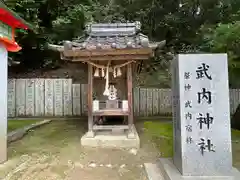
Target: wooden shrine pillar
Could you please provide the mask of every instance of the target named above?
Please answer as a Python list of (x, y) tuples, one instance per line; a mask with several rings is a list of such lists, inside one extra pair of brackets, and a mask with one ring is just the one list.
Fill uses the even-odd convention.
[(88, 64), (88, 130), (87, 137), (94, 137), (93, 126), (93, 68), (91, 64)]
[(132, 65), (131, 63), (127, 65), (127, 83), (128, 99), (128, 109), (129, 113), (128, 118), (128, 123), (129, 129), (128, 138), (135, 138), (135, 136), (133, 132), (133, 122), (134, 124), (133, 119), (133, 99), (132, 94), (133, 88), (132, 75), (133, 77), (132, 72)]

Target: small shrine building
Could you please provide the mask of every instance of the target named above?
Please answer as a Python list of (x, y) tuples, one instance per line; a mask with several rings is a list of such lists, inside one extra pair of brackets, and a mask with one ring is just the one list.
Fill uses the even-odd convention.
[[(139, 139), (136, 131), (134, 125), (133, 98), (133, 74), (139, 62), (149, 60), (150, 57), (154, 56), (154, 51), (158, 46), (159, 43), (151, 43), (146, 35), (141, 33), (141, 26), (140, 22), (135, 22), (133, 23), (89, 24), (85, 26), (86, 38), (82, 41), (65, 41), (63, 46), (53, 45), (49, 48), (59, 51), (63, 60), (73, 62), (86, 63), (88, 66), (88, 131), (82, 139), (82, 145), (89, 145), (88, 141), (95, 138), (103, 131), (108, 131), (112, 132), (121, 131), (125, 134), (127, 139)], [(122, 124), (114, 125), (104, 125), (104, 121), (110, 117), (123, 117), (124, 120)]]

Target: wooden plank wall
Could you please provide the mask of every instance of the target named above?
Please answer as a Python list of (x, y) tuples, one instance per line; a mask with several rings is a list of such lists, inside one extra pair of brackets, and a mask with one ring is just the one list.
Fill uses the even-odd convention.
[[(87, 116), (87, 84), (72, 84), (72, 79), (8, 79), (8, 117), (49, 117), (57, 116), (55, 117), (70, 116)], [(166, 114), (171, 114), (172, 110), (171, 103), (172, 105), (171, 90), (169, 89), (139, 88), (137, 87), (133, 89), (133, 107), (135, 116), (154, 116)], [(230, 89), (230, 110), (232, 115), (240, 102), (240, 89)]]
[(44, 116), (49, 117), (57, 116), (55, 117), (70, 116), (83, 116), (86, 111), (86, 99), (83, 95), (87, 93), (85, 84), (82, 85), (78, 84), (72, 84), (72, 79), (8, 79), (8, 117), (40, 117)]

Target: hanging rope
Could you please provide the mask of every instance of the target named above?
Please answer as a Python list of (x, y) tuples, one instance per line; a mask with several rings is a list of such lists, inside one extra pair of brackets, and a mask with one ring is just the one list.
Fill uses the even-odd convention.
[[(82, 61), (82, 62), (91, 64), (92, 65), (97, 68), (102, 69), (106, 69), (106, 66), (98, 64), (88, 61)], [(120, 68), (127, 65), (128, 64), (133, 63), (131, 62), (136, 62), (132, 60), (133, 61), (129, 61), (122, 64), (116, 65), (111, 68), (115, 69), (113, 68), (117, 69), (115, 68)]]
[(112, 61), (108, 61), (107, 67), (106, 70), (106, 74), (105, 78), (106, 80), (105, 85), (105, 89), (103, 95), (105, 96), (109, 96), (110, 95), (109, 88), (109, 70), (110, 62)]
[(136, 62), (132, 60), (133, 61), (129, 61), (125, 63), (113, 66), (113, 68), (116, 68), (114, 69), (119, 68), (120, 68), (129, 64), (133, 62)]
[[(95, 77), (99, 77), (99, 69), (101, 69), (101, 75), (103, 78), (105, 74), (105, 81), (106, 79), (105, 85), (105, 89), (103, 93), (104, 96), (108, 96), (110, 95), (109, 88), (109, 71), (111, 60), (109, 60), (107, 66), (102, 65), (98, 64), (88, 61), (82, 61), (82, 62), (91, 64), (93, 66), (97, 68), (94, 74)], [(111, 67), (113, 70), (113, 75), (115, 79), (117, 76), (121, 76), (122, 73), (121, 72), (120, 68), (129, 64), (133, 62), (136, 62), (132, 60), (133, 61), (129, 61), (122, 64), (116, 65)], [(104, 73), (104, 71), (106, 68), (106, 73)], [(116, 71), (117, 69), (117, 73)]]

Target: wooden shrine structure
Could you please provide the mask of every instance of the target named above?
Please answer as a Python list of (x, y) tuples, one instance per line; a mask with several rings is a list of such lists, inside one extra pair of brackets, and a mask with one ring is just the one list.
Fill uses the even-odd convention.
[[(133, 87), (133, 70), (140, 61), (147, 60), (154, 55), (154, 49), (158, 48), (158, 43), (150, 43), (148, 37), (141, 33), (141, 25), (139, 21), (134, 23), (123, 23), (101, 24), (88, 24), (85, 29), (86, 37), (81, 41), (65, 41), (63, 46), (49, 45), (50, 48), (59, 51), (62, 59), (73, 62), (80, 62), (88, 64), (88, 130), (87, 137), (94, 137), (96, 131), (101, 130), (109, 130), (120, 129), (128, 131), (128, 138), (134, 137), (133, 130), (134, 123), (133, 106), (133, 95), (132, 91)], [(127, 120), (127, 125), (103, 125), (95, 124), (96, 121), (107, 116), (125, 116)], [(94, 89), (97, 95), (93, 98), (93, 93)], [(104, 84), (104, 88), (100, 88), (102, 84)], [(120, 92), (119, 97), (116, 92), (116, 91)]]

